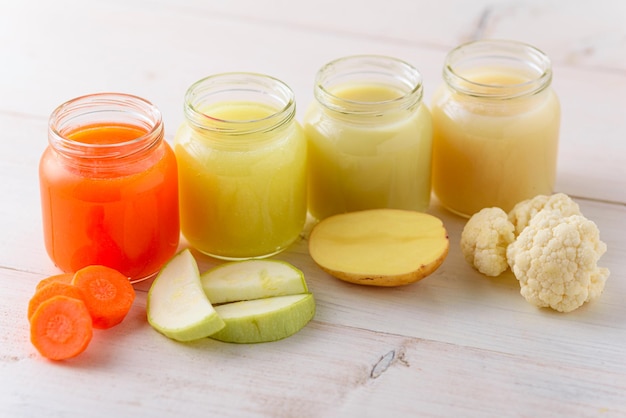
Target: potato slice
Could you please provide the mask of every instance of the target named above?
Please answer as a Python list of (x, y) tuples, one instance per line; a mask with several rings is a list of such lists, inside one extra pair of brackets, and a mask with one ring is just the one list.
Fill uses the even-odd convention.
[(331, 275), (342, 280), (363, 285), (382, 286), (396, 286), (409, 284), (422, 279), (435, 271), (443, 262), (448, 254), (449, 244), (447, 233), (441, 220), (431, 215), (419, 212), (391, 209), (375, 209), (334, 215), (321, 221), (312, 230), (309, 239), (309, 253), (318, 266)]

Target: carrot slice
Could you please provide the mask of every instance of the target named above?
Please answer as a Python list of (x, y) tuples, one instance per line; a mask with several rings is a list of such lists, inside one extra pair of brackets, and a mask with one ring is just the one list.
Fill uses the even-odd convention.
[(82, 300), (61, 295), (57, 295), (50, 298), (41, 303), (34, 313), (31, 319), (30, 338), (32, 343), (42, 356), (52, 360), (62, 360), (74, 357), (83, 352), (91, 341), (93, 334), (92, 320), (87, 308)]
[(36, 286), (36, 291), (50, 283), (55, 282), (59, 282), (63, 283), (70, 284), (73, 277), (73, 273), (63, 273), (61, 274), (53, 275), (45, 278), (38, 282)]
[(54, 296), (62, 295), (77, 299), (82, 299), (82, 291), (73, 285), (60, 282), (52, 281), (37, 290), (31, 298), (28, 307), (28, 319), (30, 321), (34, 313), (41, 303), (49, 299)]
[(135, 291), (128, 278), (116, 270), (102, 265), (90, 265), (77, 271), (72, 280), (72, 284), (81, 290), (83, 295), (83, 300), (92, 317), (94, 328), (107, 329), (120, 323), (130, 310), (135, 297)]

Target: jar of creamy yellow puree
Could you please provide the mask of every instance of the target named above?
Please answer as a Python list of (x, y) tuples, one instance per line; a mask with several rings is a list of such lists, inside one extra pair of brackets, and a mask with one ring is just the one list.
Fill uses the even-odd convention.
[(429, 207), (431, 187), (432, 122), (429, 110), (422, 102), (423, 88), (421, 75), (417, 69), (405, 62), (391, 57), (363, 55), (340, 58), (327, 64), (319, 70), (316, 76), (314, 91), (315, 100), (309, 107), (303, 119), (303, 127), (308, 141), (309, 211), (315, 218), (320, 219), (339, 213), (376, 208), (392, 208), (422, 211)]
[(185, 96), (185, 119), (176, 134), (175, 151), (178, 162), (181, 230), (188, 243), (199, 251), (217, 258), (233, 260), (268, 257), (284, 250), (297, 239), (305, 223), (307, 211), (306, 198), (306, 142), (300, 126), (295, 119), (296, 105), (293, 91), (283, 82), (268, 75), (238, 72), (212, 75), (192, 84)]
[(508, 211), (518, 202), (536, 195), (552, 193), (555, 181), (560, 118), (560, 107), (558, 99), (551, 87), (552, 73), (550, 60), (544, 53), (532, 46), (514, 41), (485, 40), (464, 44), (451, 51), (446, 58), (443, 71), (444, 82), (434, 94), (432, 102), (433, 126), (433, 189), (440, 202), (451, 211), (464, 216), (470, 216), (483, 208), (496, 206)]

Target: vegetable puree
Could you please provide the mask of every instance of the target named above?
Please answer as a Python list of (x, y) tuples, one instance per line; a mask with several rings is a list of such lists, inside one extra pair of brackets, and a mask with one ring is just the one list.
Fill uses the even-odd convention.
[(131, 142), (148, 132), (141, 127), (119, 124), (95, 124), (64, 134), (67, 139), (86, 145), (84, 152), (92, 154), (92, 161), (69, 164), (59, 164), (62, 159), (49, 148), (43, 154), (40, 167), (41, 196), (45, 243), (48, 253), (57, 266), (67, 272), (74, 272), (88, 265), (101, 264), (119, 271), (135, 280), (146, 278), (157, 272), (163, 263), (173, 255), (178, 245), (179, 235), (176, 161), (173, 152), (165, 142), (161, 142), (146, 158), (131, 162), (127, 161), (112, 165), (108, 163), (98, 163), (95, 156), (102, 153), (102, 149), (91, 145), (119, 145)]
[[(191, 245), (202, 252), (221, 258), (232, 259), (268, 256), (283, 250), (299, 235), (306, 217), (306, 143), (302, 137), (301, 128), (295, 123), (262, 132), (254, 130), (257, 122), (276, 114), (277, 109), (260, 103), (232, 101), (216, 103), (201, 109), (201, 114), (227, 122), (232, 132), (217, 132), (206, 129), (194, 128), (188, 123), (183, 124), (177, 134), (175, 150), (178, 159), (181, 209), (181, 230)], [(247, 133), (237, 133), (237, 129), (245, 127)]]
[(484, 207), (499, 207), (508, 212), (518, 202), (540, 194), (551, 194), (555, 183), (560, 114), (559, 102), (553, 91), (548, 88), (534, 94), (505, 100), (489, 97), (494, 88), (506, 93), (510, 85), (512, 91), (530, 80), (524, 73), (504, 73), (495, 68), (483, 68), (461, 76), (467, 80), (471, 80), (473, 96), (461, 94), (444, 85), (435, 92), (433, 99), (432, 114), (434, 127), (433, 144), (433, 188), (441, 203), (452, 211), (469, 217)]
[(389, 105), (406, 94), (387, 85), (350, 83), (339, 85), (331, 91), (332, 95), (346, 102), (348, 106), (380, 104), (388, 109), (373, 115), (354, 114), (335, 112), (313, 103), (305, 116), (304, 130), (309, 142), (309, 211), (319, 220), (334, 214), (376, 208), (391, 208), (423, 211), (428, 207), (430, 199), (431, 143), (432, 129), (429, 110), (420, 102), (411, 108), (389, 110)]

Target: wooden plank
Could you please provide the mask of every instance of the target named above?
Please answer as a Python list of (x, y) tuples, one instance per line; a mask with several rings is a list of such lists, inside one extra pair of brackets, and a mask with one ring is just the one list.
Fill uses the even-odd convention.
[[(135, 306), (127, 320), (118, 327), (97, 335), (90, 350), (64, 366), (41, 360), (14, 327), (3, 329), (3, 340), (11, 338), (13, 350), (2, 357), (2, 380), (11, 383), (0, 394), (0, 412), (10, 415), (12, 411), (27, 410), (35, 415), (60, 416), (101, 415), (93, 411), (94, 405), (106, 405), (106, 414), (207, 416), (217, 414), (255, 416), (377, 416), (381, 414), (437, 416), (496, 413), (500, 416), (559, 415), (592, 416), (601, 412), (613, 416), (626, 412), (623, 400), (626, 383), (622, 378), (624, 371), (607, 358), (602, 365), (570, 364), (565, 357), (546, 361), (539, 346), (515, 356), (492, 349), (481, 349), (331, 324), (317, 320), (295, 336), (279, 342), (255, 345), (235, 345), (206, 340), (186, 344), (176, 343), (154, 332), (145, 322), (142, 306)], [(67, 382), (71, 389), (58, 391), (58, 381)]]

